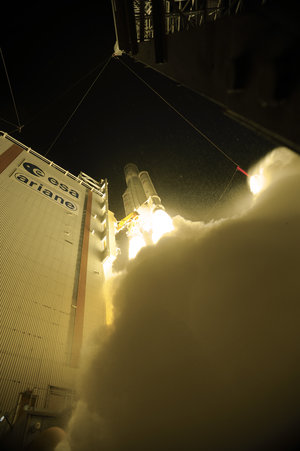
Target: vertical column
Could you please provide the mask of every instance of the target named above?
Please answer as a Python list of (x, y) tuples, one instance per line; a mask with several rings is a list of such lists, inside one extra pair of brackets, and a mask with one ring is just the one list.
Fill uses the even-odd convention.
[(163, 0), (152, 1), (152, 12), (154, 35), (155, 63), (164, 63), (167, 59), (166, 41), (165, 32), (165, 9), (164, 5), (165, 5)]
[(0, 173), (1, 173), (11, 164), (14, 159), (22, 153), (23, 149), (14, 143), (13, 145), (6, 150), (1, 156), (0, 154)]
[(87, 270), (88, 256), (89, 240), (90, 226), (91, 216), (92, 194), (90, 190), (88, 195), (84, 228), (80, 269), (78, 286), (76, 308), (76, 313), (75, 317), (73, 337), (71, 359), (70, 366), (78, 366), (83, 336), (84, 315), (85, 305), (86, 282), (87, 278)]

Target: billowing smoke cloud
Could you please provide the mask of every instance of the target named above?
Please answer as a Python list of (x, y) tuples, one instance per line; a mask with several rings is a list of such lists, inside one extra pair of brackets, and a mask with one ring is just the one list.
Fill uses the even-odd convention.
[[(260, 163), (267, 177), (265, 189), (253, 199), (252, 205), (245, 211), (241, 198), (241, 214), (208, 224), (188, 222), (178, 216), (174, 221), (175, 231), (155, 246), (144, 248), (128, 266), (125, 274), (119, 277), (114, 299), (115, 321), (108, 331), (99, 330), (93, 355), (81, 378), (80, 399), (69, 426), (69, 440), (72, 451), (97, 450), (223, 450), (292, 450), (299, 438), (300, 398), (299, 386), (300, 376), (299, 356), (300, 340), (300, 157), (286, 149), (276, 149)], [(65, 449), (62, 443), (58, 449)]]

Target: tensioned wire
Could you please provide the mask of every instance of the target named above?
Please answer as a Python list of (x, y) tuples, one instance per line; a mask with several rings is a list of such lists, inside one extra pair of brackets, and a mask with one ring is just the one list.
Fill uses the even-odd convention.
[[(4, 56), (1, 48), (0, 47), (0, 51), (3, 64), (9, 87), (10, 92), (16, 115), (18, 123), (18, 130), (20, 131), (22, 127), (20, 121), (18, 112), (14, 96), (10, 80), (7, 68), (5, 62)], [(6, 122), (8, 122), (7, 120)], [(13, 125), (15, 125), (14, 123)]]
[(225, 157), (230, 161), (236, 166), (238, 170), (240, 169), (239, 164), (236, 162), (224, 151), (216, 144), (204, 133), (185, 116), (178, 110), (159, 93), (149, 84), (131, 68), (121, 59), (123, 58), (118, 58), (118, 60), (143, 83), (152, 91), (165, 103), (176, 113), (187, 123), (198, 133), (207, 141), (221, 153)]
[(91, 90), (111, 60), (112, 56), (111, 54), (107, 60), (85, 93), (65, 123), (49, 147), (44, 155), (45, 156), (48, 154), (63, 132), (73, 117), (80, 106)]
[(187, 123), (199, 134), (217, 150), (232, 163), (235, 165), (235, 170), (216, 203), (217, 204), (223, 197), (231, 185), (235, 176), (238, 170), (248, 177), (248, 173), (240, 167), (238, 163), (235, 161), (224, 151), (194, 124), (185, 116), (178, 110), (159, 93), (130, 67), (121, 59), (123, 58), (116, 58), (132, 73), (144, 84), (162, 100), (169, 107), (176, 113)]
[[(169, 102), (138, 74), (124, 62), (121, 58), (116, 58), (120, 62), (144, 84), (153, 92), (170, 108), (178, 115), (187, 123), (199, 134), (217, 150), (226, 158), (232, 163), (234, 164), (236, 168), (233, 174), (221, 195), (218, 201), (220, 200), (228, 189), (232, 182), (235, 175), (238, 170), (248, 176), (248, 175), (245, 171), (241, 169), (237, 162), (235, 161), (194, 124), (185, 116), (179, 111)], [(91, 90), (111, 60), (116, 55), (111, 55), (107, 60), (77, 105), (49, 147), (47, 151), (44, 155), (46, 156), (50, 151), (53, 147), (71, 120), (80, 106)]]
[[(32, 117), (26, 122), (25, 121), (24, 127), (26, 127), (33, 122), (36, 118), (42, 114), (53, 105), (69, 93), (84, 80), (88, 77), (92, 75), (99, 67), (103, 65), (106, 60), (106, 58), (105, 57), (104, 62), (102, 61), (96, 65), (96, 66), (91, 69), (79, 79), (77, 80), (71, 85), (62, 93), (48, 104), (43, 107)], [(15, 124), (10, 124), (13, 125)]]

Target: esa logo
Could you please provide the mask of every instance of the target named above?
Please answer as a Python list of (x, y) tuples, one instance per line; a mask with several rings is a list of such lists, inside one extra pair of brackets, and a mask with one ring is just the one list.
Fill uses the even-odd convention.
[(69, 194), (69, 195), (78, 199), (79, 198), (79, 194), (76, 190), (72, 189), (70, 189), (66, 184), (62, 183), (61, 183), (53, 177), (48, 177), (46, 176), (44, 171), (34, 164), (33, 164), (29, 162), (24, 162), (23, 164), (23, 168), (32, 175), (33, 175), (37, 177), (46, 177), (48, 182), (60, 189), (62, 191)]
[(35, 165), (31, 163), (27, 162), (26, 161), (23, 165), (24, 169), (30, 173), (31, 174), (40, 177), (44, 177), (45, 175), (44, 171)]

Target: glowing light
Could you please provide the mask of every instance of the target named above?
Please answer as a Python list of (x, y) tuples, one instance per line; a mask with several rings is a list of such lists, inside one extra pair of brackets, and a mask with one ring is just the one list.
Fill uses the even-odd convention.
[(139, 224), (143, 231), (150, 232), (152, 227), (152, 215), (150, 209), (146, 207), (141, 206), (138, 211), (139, 211)]
[(138, 234), (131, 237), (130, 236), (129, 245), (129, 259), (131, 259), (135, 258), (140, 249), (147, 245), (142, 235)]
[(117, 256), (111, 256), (106, 258), (103, 262), (103, 266), (105, 281), (103, 288), (103, 292), (105, 303), (106, 325), (111, 325), (113, 322), (113, 305), (112, 301), (113, 295), (112, 296), (113, 290), (112, 291), (114, 275), (113, 268), (113, 264)]
[(173, 223), (171, 218), (165, 211), (160, 209), (161, 210), (157, 210), (153, 213), (152, 222), (152, 240), (154, 244), (157, 243), (160, 238), (165, 234), (172, 231), (174, 228)]
[(106, 258), (103, 262), (103, 268), (105, 279), (108, 279), (112, 277), (112, 268), (114, 261), (116, 258), (116, 257), (112, 255), (112, 256)]
[(264, 186), (265, 179), (261, 170), (260, 173), (252, 176), (250, 178), (250, 189), (253, 194), (257, 194), (261, 191)]

